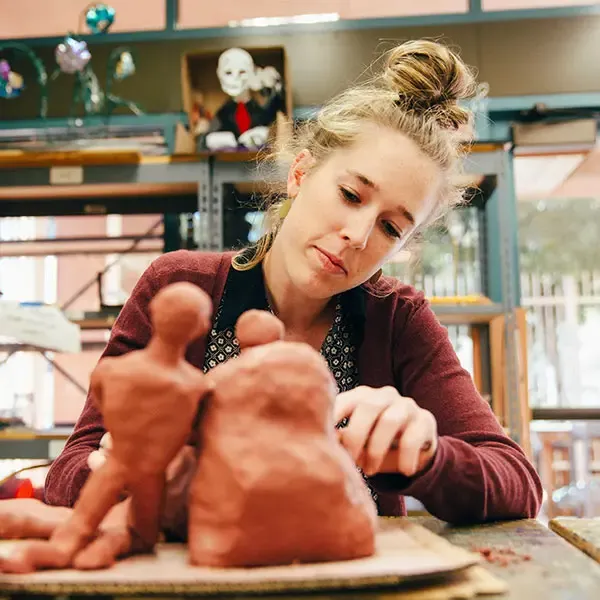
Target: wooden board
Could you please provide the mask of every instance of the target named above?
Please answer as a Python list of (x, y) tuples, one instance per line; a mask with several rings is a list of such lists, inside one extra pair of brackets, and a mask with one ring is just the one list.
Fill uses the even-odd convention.
[[(372, 557), (351, 561), (249, 569), (214, 569), (188, 566), (185, 546), (174, 544), (159, 546), (156, 555), (132, 557), (118, 563), (110, 570), (86, 572), (70, 570), (41, 572), (28, 575), (3, 575), (0, 584), (0, 591), (62, 595), (77, 594), (125, 595), (130, 594), (209, 594), (239, 592), (252, 593), (286, 591), (353, 589), (378, 586), (396, 586), (402, 583), (434, 579), (463, 571), (479, 562), (479, 556), (455, 546), (420, 526), (403, 519), (383, 520), (377, 538), (377, 553)], [(0, 553), (10, 552), (18, 542), (1, 542)]]
[(598, 562), (600, 562), (600, 518), (557, 517), (549, 522), (549, 527), (555, 532)]

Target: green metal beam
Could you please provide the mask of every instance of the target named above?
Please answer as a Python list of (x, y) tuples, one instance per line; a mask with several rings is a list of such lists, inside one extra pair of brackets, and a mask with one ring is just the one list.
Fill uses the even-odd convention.
[(600, 109), (600, 93), (596, 92), (590, 92), (588, 93), (572, 93), (527, 95), (499, 97), (490, 97), (488, 107), (490, 112), (497, 117), (509, 115), (516, 118), (522, 111), (533, 108), (535, 105), (542, 104), (552, 109), (566, 109), (579, 108)]
[(483, 12), (482, 5), (482, 0), (469, 0), (469, 15), (478, 15), (482, 13)]
[[(179, 217), (180, 213), (165, 213), (163, 216), (163, 252), (165, 253), (177, 250), (182, 248), (182, 242), (180, 228), (180, 222)], [(196, 207), (194, 205), (194, 209), (190, 213), (195, 211)]]
[(177, 29), (178, 17), (178, 0), (166, 0), (166, 31), (173, 31)]
[[(575, 93), (490, 97), (487, 106), (488, 116), (477, 120), (477, 139), (481, 142), (495, 142), (510, 141), (512, 138), (511, 123), (526, 120), (526, 113), (538, 105), (543, 105), (549, 109), (577, 109), (600, 112), (600, 93)], [(311, 119), (319, 108), (317, 106), (296, 107), (293, 115), (298, 119)]]
[[(525, 120), (525, 114), (537, 105), (543, 105), (550, 109), (579, 109), (600, 112), (600, 93), (570, 93), (565, 94), (553, 94), (495, 97), (488, 98), (488, 118), (478, 120), (478, 140), (482, 142), (499, 142), (511, 140), (511, 126), (513, 122)], [(81, 134), (85, 128), (91, 128), (107, 126), (141, 128), (162, 128), (167, 147), (172, 148), (175, 125), (179, 123), (187, 123), (187, 115), (183, 111), (173, 113), (145, 114), (140, 116), (130, 115), (114, 115), (107, 119), (101, 116), (93, 116), (70, 119), (66, 118), (57, 118), (18, 120), (4, 120), (2, 126), (3, 136), (0, 132), (0, 141), (12, 131), (20, 130), (22, 131), (46, 129), (49, 133), (54, 129), (65, 129), (72, 128)], [(299, 106), (294, 109), (294, 118), (299, 120), (310, 119), (318, 111), (318, 106)]]
[(161, 214), (167, 206), (169, 211), (184, 213), (196, 211), (198, 202), (196, 194), (176, 195), (165, 195), (115, 196), (94, 198), (84, 196), (72, 198), (33, 199), (25, 201), (19, 198), (7, 199), (0, 200), (0, 219), (4, 217), (43, 216), (76, 216), (118, 214), (124, 215), (129, 214)]
[[(85, 40), (93, 44), (120, 43), (211, 38), (223, 39), (232, 37), (292, 33), (311, 31), (335, 31), (403, 27), (414, 27), (456, 24), (468, 24), (533, 19), (564, 18), (600, 15), (600, 5), (571, 6), (541, 9), (529, 9), (498, 11), (483, 11), (479, 2), (471, 1), (469, 12), (461, 13), (371, 19), (343, 20), (319, 24), (303, 25), (287, 25), (268, 27), (227, 27), (196, 29), (176, 29), (177, 8), (174, 0), (167, 0), (167, 28), (158, 31), (128, 32), (82, 36)], [(33, 46), (42, 46), (55, 45), (61, 41), (63, 37), (17, 38), (5, 41), (20, 41)]]
[(130, 127), (158, 127), (173, 126), (180, 122), (187, 122), (187, 114), (182, 112), (166, 113), (135, 115), (113, 115), (109, 118), (102, 116), (91, 116), (71, 118), (56, 118), (17, 120), (6, 119), (2, 121), (2, 130), (50, 129), (55, 128), (73, 128), (82, 129), (88, 127), (117, 126)]
[(521, 301), (517, 206), (514, 182), (513, 159), (513, 151), (505, 150), (496, 154), (498, 166), (497, 171), (497, 185), (485, 205), (486, 245), (486, 271), (487, 277), (486, 294), (493, 301), (501, 304), (509, 310), (519, 306)]

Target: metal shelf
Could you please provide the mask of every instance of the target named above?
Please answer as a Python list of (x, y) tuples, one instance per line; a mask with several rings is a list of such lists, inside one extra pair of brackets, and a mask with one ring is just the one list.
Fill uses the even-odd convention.
[(0, 458), (5, 459), (16, 458), (28, 460), (51, 460), (57, 457), (62, 450), (66, 441), (71, 433), (72, 428), (60, 428), (44, 431), (36, 431), (24, 428), (20, 429), (7, 429), (0, 431)]
[[(501, 305), (493, 303), (487, 304), (435, 304), (436, 298), (430, 307), (443, 325), (478, 325), (487, 324), (493, 319), (504, 314)], [(80, 326), (81, 330), (104, 330), (112, 328), (118, 314), (107, 315), (100, 312), (87, 312), (82, 315), (75, 315), (67, 313), (67, 317), (74, 323)]]
[(432, 303), (431, 308), (443, 325), (482, 325), (489, 324), (495, 318), (504, 315), (503, 306), (496, 303), (476, 305), (462, 304), (453, 305), (449, 304), (438, 304)]
[(0, 151), (0, 216), (46, 216), (104, 214), (152, 214), (166, 212), (184, 213), (196, 211), (201, 196), (208, 193), (210, 169), (207, 155), (182, 156), (143, 156), (135, 152), (110, 152), (106, 151), (18, 153)]
[[(145, 157), (135, 153), (122, 153), (120, 157), (109, 158), (106, 153), (84, 153), (63, 153), (50, 159), (47, 155), (8, 158), (0, 156), (0, 217), (2, 213), (3, 200), (9, 187), (16, 191), (35, 188), (47, 192), (51, 184), (51, 172), (57, 165), (80, 168), (81, 191), (83, 197), (86, 186), (192, 184), (196, 186), (196, 203), (194, 207), (199, 212), (201, 226), (199, 250), (223, 250), (223, 189), (226, 184), (245, 184), (258, 187), (264, 176), (255, 166), (256, 152), (205, 153), (191, 156), (159, 156)], [(433, 304), (432, 308), (444, 325), (465, 325), (484, 328), (497, 316), (504, 317), (504, 373), (508, 415), (506, 425), (512, 437), (519, 442), (523, 416), (520, 409), (519, 366), (515, 309), (520, 303), (518, 252), (516, 241), (516, 206), (512, 176), (512, 148), (504, 144), (477, 144), (466, 160), (466, 171), (477, 180), (482, 195), (476, 205), (480, 216), (481, 229), (484, 233), (480, 254), (483, 258), (482, 273), (482, 291), (492, 304)], [(109, 329), (114, 322), (114, 317), (101, 314), (86, 314), (72, 319), (84, 329)], [(489, 342), (484, 334), (481, 345), (482, 362), (489, 363)], [(162, 195), (161, 202), (166, 200), (161, 212), (173, 212), (175, 202)]]
[(547, 421), (600, 421), (600, 407), (590, 408), (550, 407), (552, 408), (532, 408), (532, 420)]
[[(492, 305), (432, 305), (441, 322), (446, 325), (467, 325), (481, 328), (491, 323), (495, 317), (503, 316), (504, 338), (504, 363), (502, 376), (506, 393), (506, 407), (505, 424), (511, 436), (519, 443), (524, 432), (519, 371), (518, 332), (515, 310), (520, 303), (516, 210), (512, 165), (513, 153), (510, 144), (503, 143), (482, 143), (474, 145), (465, 162), (466, 173), (479, 180), (480, 196), (471, 204), (478, 209), (482, 235), (480, 254), (483, 258), (481, 288), (485, 296), (491, 300)], [(211, 160), (211, 196), (202, 207), (209, 217), (210, 227), (203, 242), (203, 248), (214, 250), (223, 249), (223, 224), (224, 188), (226, 184), (246, 184), (254, 186), (265, 180), (251, 161), (252, 157), (233, 153), (214, 156)], [(481, 364), (488, 364), (490, 359), (489, 335), (482, 335), (480, 339)], [(487, 380), (484, 385), (491, 391), (491, 381)]]
[[(177, 20), (178, 0), (165, 0), (166, 24), (165, 28), (160, 30), (134, 31), (82, 36), (87, 42), (94, 45), (187, 40), (214, 39), (224, 40), (228, 38), (278, 36), (294, 33), (311, 33), (401, 27), (445, 26), (453, 24), (473, 25), (485, 23), (531, 19), (564, 18), (583, 16), (591, 17), (600, 14), (599, 6), (563, 6), (501, 10), (482, 10), (480, 0), (471, 1), (467, 10), (450, 13), (382, 17), (376, 18), (349, 19), (343, 18), (329, 22), (310, 24), (289, 24), (267, 27), (258, 26), (238, 27), (185, 28), (178, 26)], [(6, 42), (22, 42), (34, 47), (53, 46), (62, 41), (62, 35), (37, 38), (15, 38)]]
[(127, 151), (120, 152), (112, 151), (72, 151), (74, 152), (6, 153), (0, 152), (0, 188), (9, 187), (13, 188), (56, 185), (57, 181), (52, 176), (60, 173), (59, 169), (71, 167), (74, 171), (68, 177), (77, 177), (76, 185), (137, 184), (157, 184), (198, 182), (206, 172), (208, 155), (178, 156), (142, 156), (139, 152)]

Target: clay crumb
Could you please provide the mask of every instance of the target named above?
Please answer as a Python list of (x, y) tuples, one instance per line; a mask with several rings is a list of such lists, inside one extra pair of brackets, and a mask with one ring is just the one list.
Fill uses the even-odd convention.
[(501, 567), (505, 568), (513, 564), (517, 564), (525, 562), (533, 560), (530, 554), (519, 554), (514, 549), (505, 547), (499, 548), (495, 548), (484, 546), (472, 546), (470, 551), (478, 553), (490, 564), (495, 564)]

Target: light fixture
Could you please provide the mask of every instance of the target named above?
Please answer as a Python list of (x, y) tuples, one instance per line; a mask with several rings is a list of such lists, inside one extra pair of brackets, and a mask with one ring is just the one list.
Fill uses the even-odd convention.
[(229, 27), (264, 27), (297, 24), (306, 25), (337, 21), (341, 16), (337, 13), (320, 13), (316, 14), (309, 14), (281, 17), (260, 17), (229, 21)]

